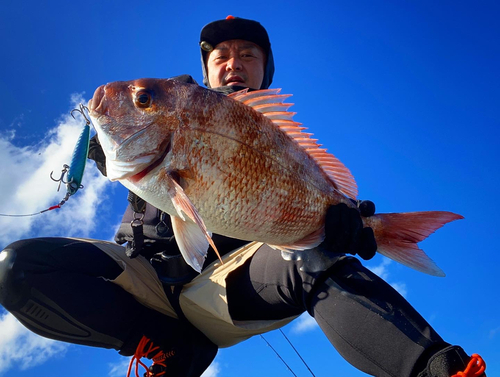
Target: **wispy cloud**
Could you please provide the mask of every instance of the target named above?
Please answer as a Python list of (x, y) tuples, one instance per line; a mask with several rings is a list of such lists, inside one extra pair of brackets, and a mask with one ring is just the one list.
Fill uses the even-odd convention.
[(298, 318), (294, 321), (291, 328), (291, 332), (297, 334), (305, 333), (306, 332), (319, 328), (319, 326), (314, 318), (310, 316), (307, 312), (305, 312)]
[(70, 345), (41, 337), (28, 330), (22, 325), (9, 313), (3, 312), (0, 316), (0, 374), (14, 367), (22, 370), (34, 367), (43, 363), (48, 359), (55, 357), (60, 357), (64, 356), (65, 352)]
[(406, 284), (401, 282), (389, 282), (390, 285), (404, 297), (406, 298), (408, 293)]
[(381, 278), (385, 280), (386, 280), (389, 274), (388, 267), (391, 263), (391, 260), (387, 258), (383, 258), (380, 264), (375, 266), (365, 266)]
[(391, 265), (392, 261), (389, 259), (384, 257), (379, 265), (373, 266), (365, 266), (370, 270), (384, 280), (389, 284), (404, 297), (406, 298), (408, 293), (406, 284), (403, 282), (395, 282), (391, 281), (390, 276), (389, 266)]
[(119, 361), (114, 363), (108, 363), (109, 370), (108, 377), (121, 377), (125, 376), (126, 372), (128, 369), (130, 361), (130, 358), (122, 357), (121, 357)]
[(213, 362), (202, 375), (201, 377), (218, 377), (221, 370), (220, 364), (217, 362)]
[(500, 333), (500, 327), (497, 327), (497, 328), (490, 330), (489, 334), (489, 338), (492, 339), (497, 336), (498, 333)]

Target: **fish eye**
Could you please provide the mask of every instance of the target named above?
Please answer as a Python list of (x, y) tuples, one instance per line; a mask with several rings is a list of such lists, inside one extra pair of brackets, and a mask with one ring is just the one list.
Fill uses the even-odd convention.
[(141, 108), (145, 108), (150, 107), (152, 101), (152, 97), (150, 93), (146, 91), (143, 90), (136, 93), (135, 98), (135, 102), (137, 106)]

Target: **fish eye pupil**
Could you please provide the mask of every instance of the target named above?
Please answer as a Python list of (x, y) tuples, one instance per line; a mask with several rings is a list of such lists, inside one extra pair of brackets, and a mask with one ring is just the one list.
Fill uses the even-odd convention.
[(136, 100), (139, 106), (145, 107), (149, 105), (151, 100), (151, 96), (149, 93), (145, 92), (139, 92), (136, 97)]

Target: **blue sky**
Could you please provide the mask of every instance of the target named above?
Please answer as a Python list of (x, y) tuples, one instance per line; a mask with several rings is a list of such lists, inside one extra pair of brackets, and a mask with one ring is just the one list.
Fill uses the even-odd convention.
[[(70, 155), (83, 123), (68, 116), (77, 103), (88, 100), (97, 86), (112, 81), (151, 77), (168, 77), (188, 73), (201, 83), (198, 37), (203, 24), (231, 15), (259, 20), (270, 33), (276, 64), (275, 86), (293, 95), (295, 119), (309, 128), (324, 146), (350, 168), (359, 185), (360, 198), (374, 200), (380, 213), (426, 210), (448, 210), (462, 214), (466, 219), (449, 224), (420, 245), (448, 275), (444, 278), (426, 276), (378, 256), (367, 263), (406, 297), (448, 342), (462, 345), (468, 353), (479, 352), (488, 364), (489, 376), (500, 375), (500, 327), (497, 278), (500, 253), (496, 200), (499, 196), (500, 56), (500, 7), (496, 1), (421, 1), (417, 2), (373, 1), (288, 2), (273, 0), (215, 6), (189, 1), (91, 1), (3, 2), (0, 6), (1, 57), (0, 62), (0, 213), (32, 213), (58, 202), (63, 195), (49, 178), (50, 171), (59, 171)], [(0, 376), (101, 377), (125, 376), (126, 368), (120, 365), (126, 359), (111, 351), (46, 341), (27, 332), (0, 308)], [(82, 183), (86, 186), (61, 209), (33, 218), (12, 219), (0, 218), (0, 247), (17, 239), (38, 236), (79, 236), (111, 240), (126, 204), (126, 192), (118, 183), (110, 184), (90, 165)], [(259, 336), (232, 348), (221, 350), (206, 377), (288, 376), (292, 375)], [(310, 319), (304, 317), (283, 329), (317, 376), (365, 376), (342, 359)], [(310, 375), (278, 331), (265, 335), (298, 376)]]

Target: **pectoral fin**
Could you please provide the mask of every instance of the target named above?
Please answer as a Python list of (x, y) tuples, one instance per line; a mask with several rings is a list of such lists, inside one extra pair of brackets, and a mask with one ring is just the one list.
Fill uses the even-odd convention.
[(206, 258), (209, 245), (205, 235), (197, 224), (183, 220), (179, 217), (175, 216), (171, 216), (171, 221), (175, 238), (181, 253), (186, 263), (198, 272), (201, 272), (204, 262)]
[[(176, 209), (178, 216), (171, 216), (172, 224), (175, 237), (181, 253), (188, 264), (200, 273), (207, 253), (209, 245), (213, 248), (222, 263), (222, 259), (203, 221), (195, 207), (182, 188), (173, 177), (168, 175), (169, 190), (168, 191), (174, 207)], [(188, 217), (188, 221), (184, 216), (184, 213)]]

